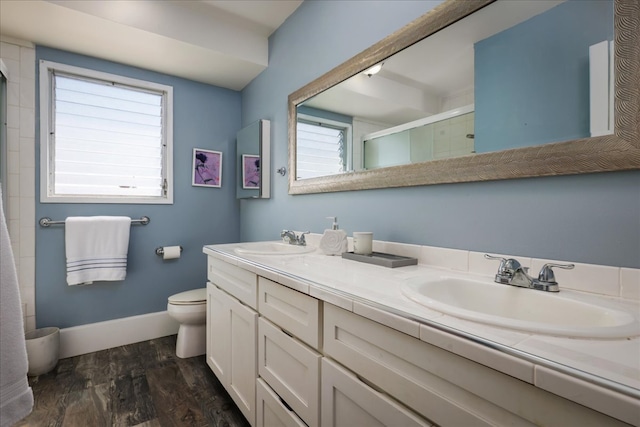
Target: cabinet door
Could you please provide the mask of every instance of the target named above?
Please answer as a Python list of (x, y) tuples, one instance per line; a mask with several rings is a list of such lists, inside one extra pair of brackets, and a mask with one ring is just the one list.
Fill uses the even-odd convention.
[(207, 363), (222, 384), (226, 386), (228, 382), (229, 350), (230, 326), (229, 305), (230, 297), (211, 283), (207, 283), (207, 290), (206, 353), (206, 359)]
[(255, 426), (255, 390), (257, 375), (257, 313), (250, 308), (241, 304), (234, 298), (212, 284), (208, 282), (207, 289), (207, 363), (223, 385), (250, 424)]
[(229, 353), (228, 383), (227, 390), (251, 425), (255, 425), (255, 407), (257, 371), (257, 322), (258, 314), (250, 308), (243, 305), (233, 298), (226, 296), (230, 299), (229, 310), (229, 326), (228, 333), (230, 337), (228, 349)]
[(336, 427), (365, 426), (369, 427), (384, 426), (402, 427), (407, 426), (431, 426), (428, 422), (401, 405), (363, 383), (352, 373), (323, 357), (322, 364), (322, 408), (321, 419), (323, 427)]

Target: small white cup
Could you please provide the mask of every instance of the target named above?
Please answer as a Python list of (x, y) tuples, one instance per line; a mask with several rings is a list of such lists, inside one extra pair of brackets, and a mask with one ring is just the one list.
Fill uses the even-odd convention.
[(354, 254), (369, 255), (372, 253), (373, 232), (353, 232), (353, 236)]

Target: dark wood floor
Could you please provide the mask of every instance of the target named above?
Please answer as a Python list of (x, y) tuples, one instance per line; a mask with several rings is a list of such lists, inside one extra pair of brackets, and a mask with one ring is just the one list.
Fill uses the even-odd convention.
[(175, 335), (60, 360), (52, 373), (29, 379), (34, 395), (35, 403), (33, 412), (16, 426), (76, 426), (83, 427), (106, 426), (217, 426), (244, 427), (249, 425), (220, 383), (206, 364), (204, 356), (182, 359), (175, 355)]

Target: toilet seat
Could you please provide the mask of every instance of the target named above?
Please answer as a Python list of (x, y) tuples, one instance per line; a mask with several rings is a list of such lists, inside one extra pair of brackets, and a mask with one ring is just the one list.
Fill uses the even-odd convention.
[(201, 288), (182, 292), (171, 296), (168, 299), (168, 303), (174, 305), (195, 305), (206, 304), (206, 288)]

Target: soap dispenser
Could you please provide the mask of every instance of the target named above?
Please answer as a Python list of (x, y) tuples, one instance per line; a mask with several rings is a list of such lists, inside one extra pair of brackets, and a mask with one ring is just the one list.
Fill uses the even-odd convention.
[(319, 247), (322, 252), (327, 255), (340, 255), (348, 250), (347, 232), (339, 229), (337, 217), (326, 217), (333, 221), (331, 229), (325, 229), (324, 233), (319, 243)]

